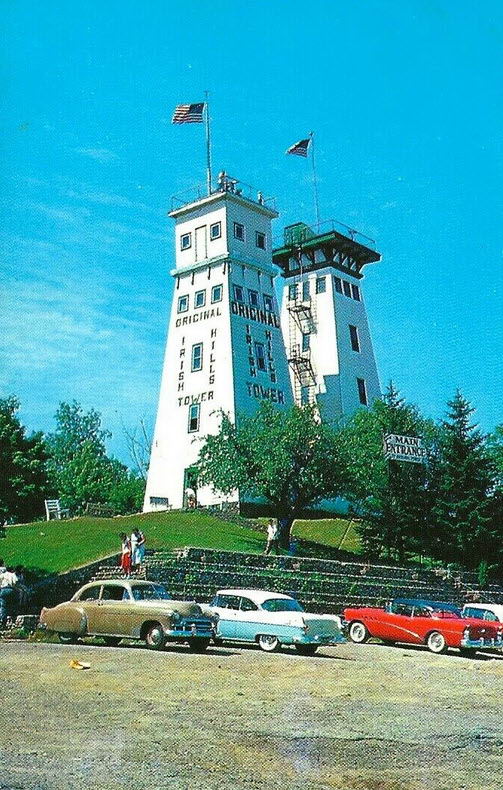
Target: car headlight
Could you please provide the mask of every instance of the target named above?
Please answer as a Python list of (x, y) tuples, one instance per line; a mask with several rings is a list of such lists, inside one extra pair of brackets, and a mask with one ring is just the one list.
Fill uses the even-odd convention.
[(171, 619), (172, 623), (179, 623), (181, 619), (182, 619), (180, 614), (177, 612), (173, 612), (171, 615)]

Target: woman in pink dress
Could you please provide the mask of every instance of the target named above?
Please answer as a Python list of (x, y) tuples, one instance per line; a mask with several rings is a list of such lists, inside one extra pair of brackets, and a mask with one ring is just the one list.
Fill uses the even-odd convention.
[(121, 533), (119, 537), (120, 537), (122, 543), (121, 552), (120, 562), (120, 566), (125, 576), (129, 577), (131, 570), (131, 542), (129, 538), (126, 533)]

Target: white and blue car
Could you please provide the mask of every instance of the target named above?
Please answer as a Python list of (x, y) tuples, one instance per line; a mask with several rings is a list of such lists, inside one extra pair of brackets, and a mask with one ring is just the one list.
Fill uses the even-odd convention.
[(274, 652), (284, 646), (294, 646), (301, 655), (314, 655), (318, 647), (338, 644), (346, 641), (342, 634), (341, 618), (335, 615), (316, 614), (306, 613), (298, 601), (287, 595), (259, 590), (231, 589), (223, 589), (218, 591), (210, 605), (211, 610), (219, 616), (215, 643), (220, 644), (225, 641), (257, 643), (261, 649), (267, 652)]

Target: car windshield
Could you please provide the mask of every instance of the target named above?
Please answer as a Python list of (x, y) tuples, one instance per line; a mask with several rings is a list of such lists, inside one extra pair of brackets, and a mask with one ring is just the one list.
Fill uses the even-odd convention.
[(274, 598), (263, 601), (261, 605), (262, 609), (271, 612), (278, 612), (291, 611), (302, 612), (304, 611), (301, 605), (297, 601), (293, 599)]
[(432, 609), (432, 617), (442, 619), (457, 619), (461, 618), (461, 611), (453, 609), (452, 610), (444, 609)]
[(155, 584), (148, 585), (134, 586), (132, 588), (132, 593), (134, 600), (169, 600), (170, 598), (169, 593), (163, 585)]

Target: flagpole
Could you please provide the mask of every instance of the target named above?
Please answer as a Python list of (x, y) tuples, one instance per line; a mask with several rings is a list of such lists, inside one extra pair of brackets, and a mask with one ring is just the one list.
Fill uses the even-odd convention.
[(211, 195), (212, 187), (211, 162), (211, 144), (210, 123), (210, 119), (208, 97), (208, 91), (205, 91), (206, 103), (205, 101), (206, 123), (206, 142), (207, 164), (207, 192), (209, 197)]
[(316, 170), (315, 163), (314, 138), (314, 132), (310, 132), (311, 148), (312, 159), (313, 177), (314, 194), (315, 206), (316, 218), (317, 230), (319, 233), (320, 227), (319, 201), (318, 199), (318, 187)]

